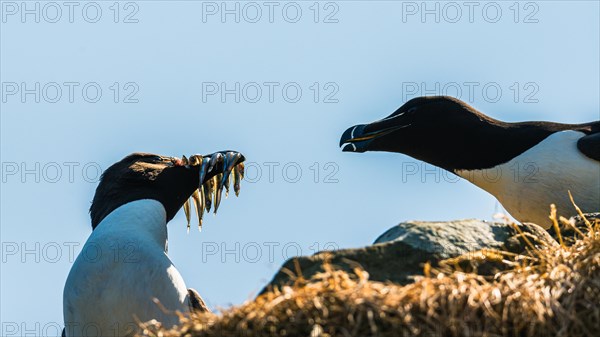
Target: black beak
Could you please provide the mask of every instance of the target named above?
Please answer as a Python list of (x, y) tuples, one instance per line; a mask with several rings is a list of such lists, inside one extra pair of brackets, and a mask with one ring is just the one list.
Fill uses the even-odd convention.
[(364, 129), (366, 125), (360, 124), (349, 128), (342, 134), (339, 145), (342, 149), (343, 152), (364, 152), (368, 150), (368, 146), (372, 138), (365, 137)]
[(383, 120), (368, 124), (356, 125), (346, 130), (343, 134), (340, 140), (340, 147), (345, 144), (346, 144), (341, 150), (345, 152), (357, 152), (361, 153), (366, 151), (375, 150), (371, 146), (373, 141), (395, 131), (411, 125), (390, 125), (390, 120)]
[(351, 127), (344, 132), (340, 140), (340, 146), (344, 152), (360, 152), (373, 151), (377, 150), (378, 145), (373, 143), (374, 141), (400, 129), (401, 129), (411, 126), (399, 122), (398, 117), (402, 116), (405, 113), (394, 113), (394, 114), (386, 118), (367, 124), (361, 124)]

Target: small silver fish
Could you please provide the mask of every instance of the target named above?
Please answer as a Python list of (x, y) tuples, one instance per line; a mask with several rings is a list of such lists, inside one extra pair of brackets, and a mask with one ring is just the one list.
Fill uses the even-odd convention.
[(242, 178), (240, 173), (239, 166), (242, 164), (237, 164), (233, 169), (233, 184), (234, 190), (236, 197), (239, 196), (240, 188), (240, 183)]
[(204, 211), (204, 210), (198, 190), (197, 189), (193, 192), (192, 197), (192, 199), (194, 202), (196, 212), (198, 219), (198, 225), (200, 231), (202, 227), (202, 219)]
[(207, 212), (210, 212), (212, 203), (213, 195), (213, 184), (214, 180), (211, 178), (204, 183), (203, 187), (205, 198), (205, 208)]
[(241, 179), (245, 178), (244, 177), (245, 167), (243, 161), (241, 164), (240, 162), (237, 166), (240, 173)]
[(211, 172), (217, 168), (218, 164), (219, 163), (223, 161), (223, 155), (220, 153), (216, 153), (211, 156), (208, 166), (208, 172)]
[(209, 163), (211, 158), (202, 158), (200, 171), (199, 174), (199, 188), (202, 188), (202, 186), (204, 183), (205, 178), (208, 170)]
[(223, 173), (219, 173), (214, 177), (216, 189), (215, 190), (215, 199), (214, 214), (216, 214), (219, 206), (220, 204), (223, 184), (222, 186)]
[(227, 175), (224, 182), (225, 192), (225, 198), (228, 198), (230, 186), (230, 175)]
[(187, 222), (187, 230), (189, 234), (190, 224), (190, 218), (191, 220), (190, 213), (190, 203), (189, 199), (187, 199), (184, 204), (183, 207)]
[(232, 169), (234, 168), (236, 163), (241, 156), (241, 154), (236, 152), (227, 152), (224, 158), (223, 171), (224, 177), (221, 183), (222, 187), (224, 186), (226, 190), (226, 198), (228, 197), (230, 185), (230, 178)]
[(200, 187), (198, 190), (200, 197), (200, 202), (202, 213), (203, 214), (204, 214), (205, 206), (205, 200), (206, 200), (203, 186), (200, 186)]

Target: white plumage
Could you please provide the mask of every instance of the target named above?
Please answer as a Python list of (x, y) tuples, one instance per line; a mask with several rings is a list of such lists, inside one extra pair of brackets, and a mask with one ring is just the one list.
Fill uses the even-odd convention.
[(489, 169), (477, 170), (456, 170), (456, 174), (466, 179), (495, 196), (511, 215), (522, 222), (532, 222), (546, 227), (550, 226), (549, 214), (550, 210), (549, 205), (555, 203), (559, 214), (572, 214), (574, 209), (568, 195), (568, 189), (572, 193), (576, 204), (585, 211), (591, 212), (600, 209), (600, 163), (582, 154), (577, 147), (577, 141), (586, 134), (576, 131), (563, 131), (554, 133), (533, 147), (508, 162)]
[(65, 332), (67, 337), (82, 336), (124, 336), (139, 322), (156, 319), (168, 327), (178, 322), (177, 316), (173, 313), (165, 313), (152, 300), (156, 297), (167, 310), (184, 312), (188, 310), (188, 295), (186, 286), (180, 274), (166, 254), (167, 241), (166, 212), (162, 204), (155, 200), (145, 199), (127, 203), (112, 211), (93, 231), (76, 260), (68, 276), (64, 290), (64, 304)]

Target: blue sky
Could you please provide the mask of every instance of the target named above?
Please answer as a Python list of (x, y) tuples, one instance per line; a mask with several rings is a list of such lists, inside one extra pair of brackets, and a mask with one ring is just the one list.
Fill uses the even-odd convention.
[[(97, 172), (132, 152), (143, 151), (175, 156), (229, 149), (243, 151), (248, 161), (248, 181), (242, 183), (241, 197), (224, 200), (217, 216), (207, 218), (203, 231), (186, 234), (183, 211), (169, 225), (170, 255), (189, 286), (196, 288), (212, 308), (225, 307), (249, 299), (264, 286), (287, 257), (311, 254), (320, 249), (357, 247), (370, 244), (381, 233), (403, 220), (489, 219), (500, 208), (491, 196), (466, 182), (403, 155), (386, 153), (344, 154), (338, 147), (339, 136), (347, 127), (386, 116), (411, 97), (442, 92), (462, 98), (490, 116), (507, 121), (542, 120), (576, 123), (599, 119), (599, 2), (593, 1), (502, 2), (479, 2), (471, 8), (464, 3), (428, 2), (424, 9), (420, 2), (366, 1), (310, 2), (242, 3), (187, 1), (138, 1), (113, 7), (113, 1), (77, 2), (72, 11), (60, 2), (25, 2), (2, 1), (1, 33), (1, 232), (2, 250), (1, 307), (2, 335), (24, 334), (25, 329), (37, 330), (40, 335), (52, 335), (52, 327), (62, 324), (62, 289), (71, 264), (70, 252), (78, 253), (90, 232), (88, 209), (97, 183)], [(239, 5), (239, 23), (232, 12), (221, 17), (223, 10), (234, 10)]]

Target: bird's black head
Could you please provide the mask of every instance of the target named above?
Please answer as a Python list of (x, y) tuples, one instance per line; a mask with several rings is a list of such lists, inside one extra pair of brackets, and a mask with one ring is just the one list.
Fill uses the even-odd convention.
[(477, 133), (488, 132), (490, 128), (498, 127), (502, 123), (487, 117), (465, 103), (455, 98), (444, 96), (432, 96), (430, 97), (418, 97), (407, 102), (386, 118), (367, 124), (356, 125), (346, 130), (341, 137), (340, 144), (345, 152), (381, 151), (403, 153), (415, 158), (449, 170), (470, 166), (470, 157), (481, 144), (473, 144), (473, 139), (477, 137)]
[[(184, 203), (201, 184), (227, 169), (221, 160), (216, 160), (209, 170), (201, 174), (202, 165), (189, 165), (188, 161), (174, 157), (170, 157), (146, 153), (133, 153), (106, 169), (102, 176), (91, 205), (90, 212), (92, 223), (94, 229), (107, 215), (120, 206), (132, 201), (144, 199), (152, 199), (161, 202), (167, 213), (167, 222), (172, 219)], [(226, 153), (236, 153), (236, 163), (244, 162), (244, 157), (240, 153), (229, 151), (224, 151), (209, 155), (209, 159), (220, 153), (219, 158), (223, 158)]]

